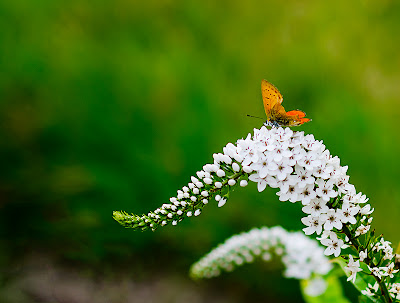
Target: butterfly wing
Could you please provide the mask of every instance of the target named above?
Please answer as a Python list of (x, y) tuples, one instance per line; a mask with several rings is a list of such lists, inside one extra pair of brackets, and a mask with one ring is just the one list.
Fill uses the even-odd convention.
[(297, 116), (299, 118), (303, 118), (307, 115), (302, 111), (298, 110), (293, 110), (286, 113), (289, 116)]
[(291, 126), (296, 126), (301, 125), (307, 122), (311, 121), (311, 119), (307, 118), (305, 118), (306, 114), (302, 111), (298, 110), (293, 110), (286, 113), (288, 119)]
[(265, 112), (268, 119), (271, 117), (271, 109), (275, 107), (277, 104), (281, 104), (283, 100), (283, 98), (281, 94), (276, 87), (264, 79), (261, 83), (262, 96)]

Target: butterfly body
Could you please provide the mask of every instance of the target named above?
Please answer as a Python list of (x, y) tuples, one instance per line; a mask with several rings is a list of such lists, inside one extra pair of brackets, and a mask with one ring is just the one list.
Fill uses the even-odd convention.
[(266, 114), (267, 118), (266, 125), (275, 127), (284, 126), (296, 126), (301, 125), (307, 122), (311, 121), (311, 119), (305, 117), (306, 114), (302, 111), (298, 110), (294, 110), (286, 112), (284, 108), (281, 104), (283, 100), (282, 96), (278, 89), (266, 80), (262, 80), (261, 87), (264, 107)]

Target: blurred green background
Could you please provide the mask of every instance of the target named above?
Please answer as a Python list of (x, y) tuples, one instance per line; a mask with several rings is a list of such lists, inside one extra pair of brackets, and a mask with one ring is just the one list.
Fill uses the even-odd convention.
[(279, 202), (272, 188), (258, 194), (255, 184), (236, 192), (222, 209), (211, 203), (199, 217), (185, 220), (178, 226), (142, 233), (122, 228), (112, 218), (113, 209), (145, 214), (164, 203), (189, 181), (191, 176), (228, 142), (234, 142), (262, 124), (260, 120), (248, 118), (246, 114), (264, 117), (259, 81), (264, 78), (275, 84), (283, 94), (286, 109), (303, 109), (313, 121), (299, 128), (322, 139), (331, 153), (340, 157), (342, 165), (349, 165), (350, 180), (358, 190), (366, 193), (375, 208), (373, 227), (396, 245), (399, 241), (397, 224), (400, 217), (399, 159), (400, 51), (400, 3), (396, 1), (168, 1), (156, 0), (76, 1), (14, 1), (0, 1), (0, 136), (0, 302), (30, 302), (302, 302), (297, 281), (280, 278), (281, 265), (256, 263), (209, 281), (192, 282), (187, 275), (190, 265), (227, 237), (253, 227), (281, 225), (290, 230), (301, 230), (301, 206)]

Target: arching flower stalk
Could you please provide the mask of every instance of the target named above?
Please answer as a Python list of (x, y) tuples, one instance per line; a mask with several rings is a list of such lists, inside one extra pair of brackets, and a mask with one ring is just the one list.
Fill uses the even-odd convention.
[[(399, 275), (395, 263), (395, 257), (391, 244), (380, 235), (376, 236), (374, 231), (370, 229), (373, 209), (364, 194), (357, 192), (354, 185), (350, 184), (346, 166), (341, 166), (338, 156), (333, 157), (321, 141), (315, 140), (313, 135), (306, 135), (302, 132), (294, 132), (288, 128), (268, 128), (264, 126), (254, 130), (254, 136), (249, 135), (244, 139), (237, 140), (236, 144), (228, 143), (223, 149), (223, 153), (214, 154), (214, 163), (206, 165), (192, 177), (190, 183), (177, 192), (177, 196), (170, 198), (170, 202), (155, 210), (144, 215), (130, 215), (124, 212), (114, 211), (113, 216), (122, 226), (144, 230), (154, 230), (169, 223), (176, 225), (186, 217), (198, 216), (205, 205), (215, 199), (220, 207), (224, 205), (229, 197), (230, 192), (238, 186), (246, 186), (248, 180), (256, 182), (258, 191), (263, 191), (267, 186), (280, 189), (277, 193), (280, 201), (288, 201), (292, 203), (302, 203), (305, 216), (300, 220), (306, 226), (303, 230), (306, 235), (316, 234), (320, 243), (326, 247), (324, 252), (326, 256), (342, 256), (346, 261), (344, 268), (348, 275), (348, 280), (353, 282), (363, 294), (381, 302), (393, 302), (400, 299)], [(369, 285), (357, 281), (371, 281)], [(358, 279), (361, 274), (364, 279)]]
[(205, 278), (210, 278), (220, 275), (221, 271), (232, 271), (236, 267), (244, 264), (253, 262), (258, 256), (265, 261), (271, 260), (273, 256), (280, 256), (285, 268), (284, 276), (288, 278), (293, 278), (301, 280), (308, 280), (308, 285), (304, 291), (310, 296), (318, 296), (325, 292), (327, 286), (322, 276), (327, 274), (332, 268), (332, 265), (324, 254), (324, 249), (318, 245), (318, 242), (307, 237), (302, 232), (289, 232), (279, 226), (268, 229), (266, 226), (260, 229), (255, 228), (248, 232), (233, 236), (213, 250), (193, 265), (190, 270), (190, 274), (194, 279)]

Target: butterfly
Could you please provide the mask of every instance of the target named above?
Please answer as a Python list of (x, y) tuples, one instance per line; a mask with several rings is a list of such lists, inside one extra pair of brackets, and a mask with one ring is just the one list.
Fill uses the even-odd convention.
[(294, 110), (286, 112), (284, 108), (281, 104), (283, 100), (283, 98), (281, 94), (276, 87), (267, 81), (263, 79), (261, 83), (261, 88), (264, 107), (267, 118), (266, 125), (275, 127), (284, 126), (298, 126), (310, 121), (312, 120), (304, 117), (307, 115), (302, 111), (298, 110)]

